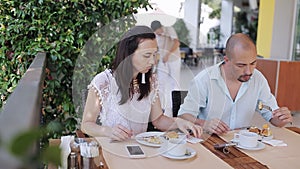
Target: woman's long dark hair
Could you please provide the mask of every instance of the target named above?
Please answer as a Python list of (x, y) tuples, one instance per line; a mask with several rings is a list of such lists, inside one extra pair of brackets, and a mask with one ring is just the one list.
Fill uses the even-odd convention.
[[(155, 39), (155, 35), (152, 30), (152, 29), (146, 26), (135, 26), (125, 33), (125, 34), (118, 44), (117, 49), (116, 56), (111, 66), (111, 70), (112, 70), (115, 76), (116, 82), (119, 88), (119, 92), (121, 92), (121, 98), (119, 102), (120, 105), (126, 103), (129, 98), (131, 99), (134, 93), (133, 78), (132, 80), (133, 75), (133, 71), (132, 56), (138, 47), (140, 42), (145, 39)], [(140, 94), (138, 101), (149, 95), (151, 88), (150, 82), (150, 78), (152, 75), (152, 70), (149, 70), (145, 75), (146, 84), (142, 84), (141, 81), (142, 74), (140, 72), (137, 76), (137, 78)]]

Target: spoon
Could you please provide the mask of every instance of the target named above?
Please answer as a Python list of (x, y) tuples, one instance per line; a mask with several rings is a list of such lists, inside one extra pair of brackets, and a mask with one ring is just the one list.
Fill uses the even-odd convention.
[(190, 156), (192, 153), (188, 150), (186, 150), (185, 154), (186, 156)]

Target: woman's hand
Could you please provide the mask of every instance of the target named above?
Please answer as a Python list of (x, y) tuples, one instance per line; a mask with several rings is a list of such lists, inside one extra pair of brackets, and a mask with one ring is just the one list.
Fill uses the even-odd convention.
[(187, 135), (191, 134), (187, 131), (190, 130), (191, 130), (193, 135), (195, 136), (193, 137), (200, 138), (201, 136), (203, 131), (201, 126), (194, 124), (191, 122), (180, 118), (176, 118), (175, 121), (177, 125), (178, 128)]
[(130, 130), (125, 127), (121, 125), (117, 125), (112, 128), (110, 139), (111, 138), (112, 140), (123, 141), (129, 139), (133, 134), (132, 130)]

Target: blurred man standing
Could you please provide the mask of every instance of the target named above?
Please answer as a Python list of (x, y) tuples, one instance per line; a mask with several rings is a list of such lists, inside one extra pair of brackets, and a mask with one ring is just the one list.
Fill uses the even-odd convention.
[(162, 25), (159, 21), (156, 20), (151, 23), (151, 27), (155, 34), (156, 34), (156, 38), (158, 43), (158, 49), (160, 57), (158, 64), (157, 70), (159, 85), (161, 102), (165, 113), (168, 116), (172, 116), (172, 98), (171, 94), (172, 90), (180, 89), (179, 85), (180, 81), (180, 73), (181, 65), (180, 52), (179, 48), (180, 44), (177, 34), (173, 27), (167, 27)]

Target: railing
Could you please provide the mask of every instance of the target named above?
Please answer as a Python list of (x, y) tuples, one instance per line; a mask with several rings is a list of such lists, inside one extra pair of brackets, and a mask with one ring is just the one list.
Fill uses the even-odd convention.
[[(3, 110), (0, 115), (0, 136), (2, 143), (7, 143), (15, 136), (19, 133), (26, 130), (39, 126), (39, 121), (41, 113), (42, 98), (43, 84), (45, 76), (46, 57), (46, 53), (38, 53), (30, 66), (22, 78), (19, 82), (13, 93), (11, 94), (2, 110)], [(21, 168), (21, 162), (16, 158), (12, 156), (4, 146), (0, 146), (0, 168), (12, 169)], [(38, 151), (37, 148), (39, 147), (32, 147), (32, 151)]]

